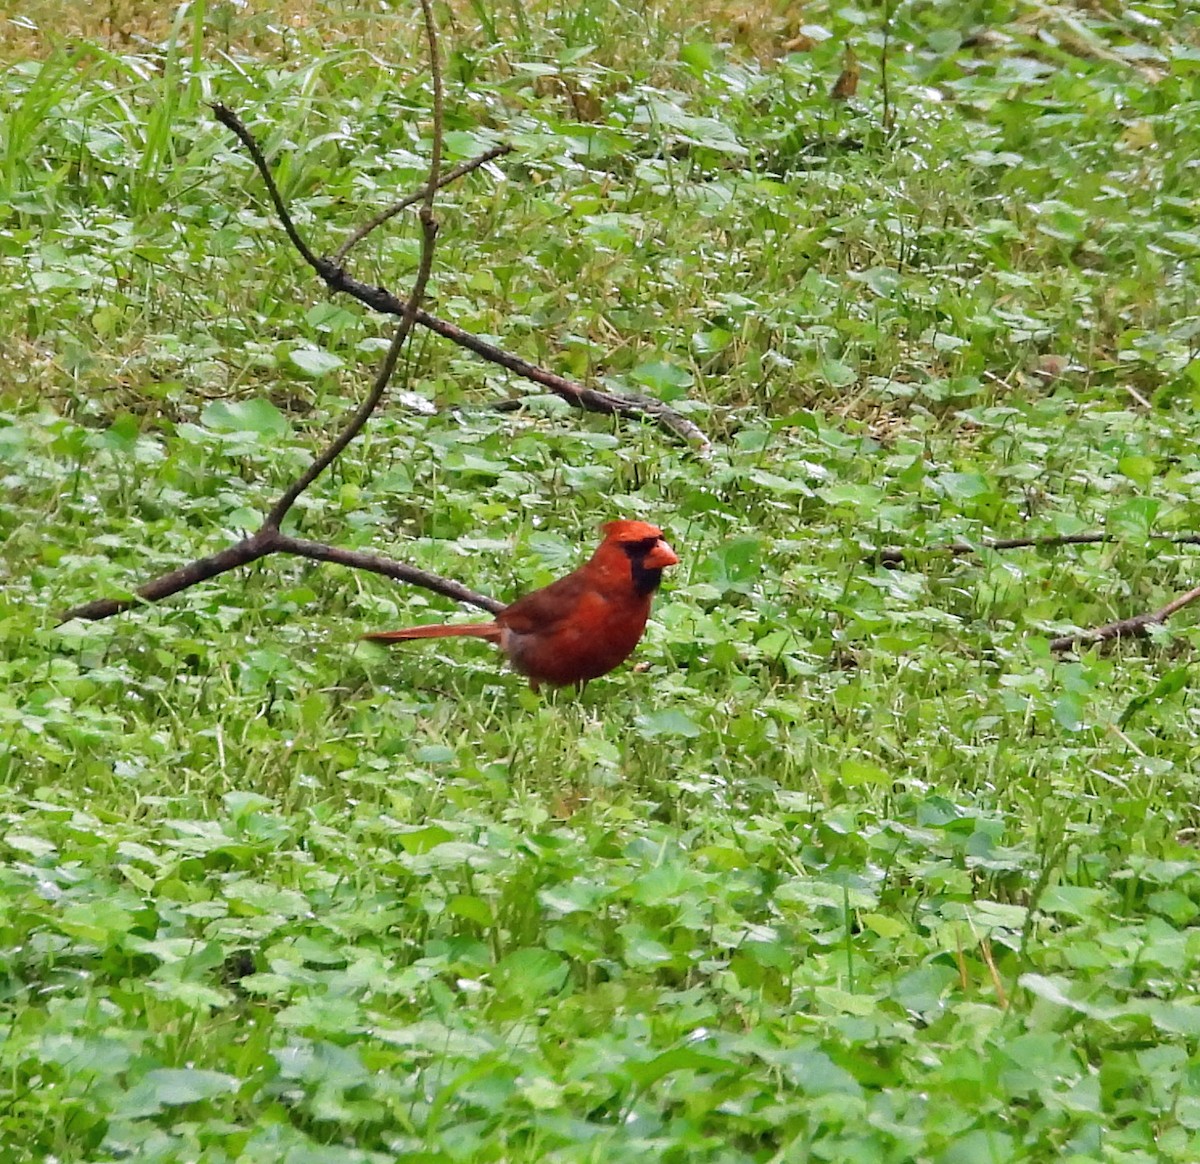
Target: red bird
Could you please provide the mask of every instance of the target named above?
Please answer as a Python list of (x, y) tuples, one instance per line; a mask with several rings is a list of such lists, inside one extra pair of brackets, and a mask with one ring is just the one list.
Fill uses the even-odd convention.
[(661, 583), (662, 570), (680, 561), (657, 527), (640, 521), (618, 520), (603, 525), (604, 539), (590, 559), (570, 574), (511, 603), (489, 623), (424, 625), (401, 630), (376, 632), (362, 636), (369, 641), (392, 641), (459, 636), (483, 638), (498, 644), (515, 670), (528, 677), (535, 692), (542, 683), (558, 686), (580, 685), (614, 670), (633, 652), (644, 631), (653, 595)]

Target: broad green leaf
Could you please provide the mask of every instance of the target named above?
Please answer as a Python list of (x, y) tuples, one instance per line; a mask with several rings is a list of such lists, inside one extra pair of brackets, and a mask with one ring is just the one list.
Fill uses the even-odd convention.
[(692, 739), (701, 736), (702, 728), (683, 711), (676, 709), (668, 709), (640, 715), (635, 718), (640, 734), (647, 738), (672, 737)]
[(335, 371), (343, 366), (344, 362), (340, 357), (321, 349), (307, 348), (294, 348), (288, 351), (288, 359), (293, 366), (308, 376), (317, 377), (323, 376)]
[(138, 1118), (155, 1114), (165, 1108), (198, 1103), (228, 1094), (239, 1087), (239, 1080), (231, 1075), (213, 1070), (193, 1069), (162, 1069), (148, 1071), (125, 1096), (118, 1110), (124, 1118)]
[(202, 421), (206, 427), (218, 432), (248, 432), (266, 436), (286, 436), (290, 430), (289, 422), (270, 401), (263, 399), (252, 399), (241, 401), (211, 401), (203, 410)]
[(498, 994), (524, 1002), (540, 1000), (557, 993), (566, 981), (569, 966), (560, 956), (545, 948), (524, 948), (513, 951), (500, 960), (490, 974), (490, 979)]

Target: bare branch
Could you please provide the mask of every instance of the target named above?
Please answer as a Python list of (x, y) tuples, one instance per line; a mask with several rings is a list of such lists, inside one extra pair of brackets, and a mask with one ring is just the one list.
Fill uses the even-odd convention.
[(262, 538), (261, 534), (249, 537), (215, 554), (195, 560), (136, 589), (136, 597), (125, 599), (98, 599), (72, 608), (63, 613), (61, 621), (79, 619), (92, 621), (106, 618), (143, 603), (156, 602), (218, 575), (251, 563), (271, 553), (273, 549), (270, 538)]
[(343, 430), (314, 460), (306, 471), (282, 495), (265, 519), (264, 528), (279, 530), (282, 521), (297, 499), (341, 453), (359, 433), (380, 402), (394, 372), (401, 351), (410, 333), (430, 276), (437, 225), (431, 214), (423, 206), (422, 223), (423, 235), (420, 267), (410, 295), (403, 307), (402, 317), (370, 391)]
[(280, 533), (275, 540), (275, 549), (279, 552), (293, 554), (317, 561), (333, 563), (378, 574), (392, 579), (440, 594), (446, 597), (496, 614), (506, 605), (488, 596), (477, 593), (455, 581), (398, 561), (370, 553), (339, 548), (322, 543), (304, 540)]
[(370, 307), (401, 318), (369, 392), (339, 434), (315, 457), (304, 473), (287, 488), (267, 514), (259, 531), (226, 549), (184, 565), (139, 587), (132, 598), (95, 600), (70, 609), (63, 619), (103, 619), (143, 602), (155, 602), (202, 582), (275, 553), (287, 553), (378, 573), (496, 613), (504, 604), (472, 591), (458, 583), (378, 555), (342, 549), (284, 534), (280, 526), (298, 499), (358, 435), (383, 398), (405, 344), (417, 322), (558, 393), (577, 407), (598, 412), (654, 417), (663, 427), (707, 450), (710, 446), (699, 428), (658, 401), (639, 395), (620, 396), (588, 389), (514, 357), (421, 310), (431, 272), (438, 226), (432, 212), (437, 189), (509, 149), (501, 146), (442, 175), (441, 168), (444, 128), (444, 97), (437, 31), (430, 0), (420, 0), (429, 48), (433, 96), (433, 126), (429, 177), (418, 194), (391, 207), (382, 218), (353, 235), (338, 253), (339, 259), (373, 227), (419, 199), (422, 240), (418, 271), (407, 300), (401, 301), (383, 288), (369, 287), (349, 277), (337, 262), (316, 256), (298, 232), (256, 141), (233, 111), (221, 104), (213, 104), (215, 117), (235, 134), (251, 155), (288, 237), (303, 259), (336, 291), (344, 290)]
[[(881, 565), (891, 567), (904, 565), (910, 558), (923, 554), (947, 554), (956, 556), (975, 553), (982, 549), (1002, 551), (1013, 549), (1057, 547), (1072, 545), (1110, 544), (1120, 540), (1117, 534), (1103, 532), (1071, 535), (1049, 535), (1002, 539), (982, 539), (977, 543), (958, 541), (912, 549), (889, 547), (871, 552), (867, 557)], [(1200, 599), (1200, 586), (1177, 597), (1160, 609), (1113, 622), (1097, 628), (1080, 630), (1051, 640), (1050, 650), (1060, 653), (1071, 649), (1077, 645), (1086, 646), (1126, 637), (1144, 637), (1151, 627), (1163, 624), (1176, 612)], [(1175, 534), (1160, 539), (1176, 545), (1200, 545), (1200, 534)]]
[(62, 621), (77, 619), (92, 621), (106, 618), (143, 603), (153, 603), (197, 584), (275, 553), (290, 554), (316, 561), (333, 563), (374, 573), (442, 595), (453, 600), (495, 613), (504, 608), (504, 603), (473, 591), (458, 582), (393, 559), (370, 553), (344, 549), (298, 538), (278, 531), (261, 531), (218, 553), (192, 562), (139, 587), (136, 598), (95, 600), (70, 609), (62, 615)]
[(441, 71), (440, 50), (437, 28), (432, 9), (431, 0), (420, 0), (428, 43), (433, 94), (433, 127), (429, 176), (423, 191), (423, 205), (426, 212), (432, 213), (435, 194), (440, 184), (444, 118), (444, 90)]
[(1151, 627), (1162, 624), (1176, 612), (1200, 598), (1200, 586), (1180, 595), (1156, 611), (1146, 613), (1089, 630), (1083, 630), (1054, 639), (1050, 644), (1050, 649), (1055, 652), (1067, 651), (1077, 644), (1085, 646), (1125, 637), (1144, 637)]
[[(417, 310), (416, 322), (483, 358), (547, 388), (574, 407), (596, 413), (639, 419), (649, 418), (680, 439), (695, 446), (701, 456), (711, 453), (711, 443), (698, 426), (664, 403), (640, 394), (612, 394), (591, 389), (517, 357), (423, 310)], [(247, 147), (264, 180), (287, 235), (305, 262), (318, 274), (332, 291), (345, 293), (381, 314), (404, 315), (405, 302), (384, 287), (367, 285), (349, 274), (338, 261), (358, 239), (352, 236), (332, 259), (319, 257), (305, 243), (288, 214), (259, 147), (237, 116), (224, 105), (212, 106), (218, 119), (235, 133)], [(431, 192), (428, 182), (418, 196), (427, 200)], [(452, 170), (445, 180), (451, 180)]]
[[(417, 320), (431, 330), (489, 361), (544, 387), (581, 410), (608, 415), (619, 415), (632, 418), (651, 417), (666, 429), (687, 442), (696, 445), (699, 453), (706, 454), (711, 451), (711, 443), (699, 427), (664, 403), (641, 394), (615, 394), (592, 389), (510, 354), (448, 322), (421, 311)], [(521, 406), (522, 401), (505, 401), (501, 406), (505, 410)]]
[(312, 266), (322, 261), (314, 255), (298, 232), (275, 183), (266, 160), (256, 141), (234, 112), (220, 103), (212, 103), (211, 107), (217, 119), (235, 134), (250, 154), (267, 188), (268, 193), (288, 237), (302, 257)]
[[(634, 419), (651, 418), (663, 428), (695, 447), (698, 454), (703, 456), (711, 452), (711, 442), (696, 424), (662, 402), (640, 394), (613, 394), (589, 388), (509, 353), (447, 321), (419, 309), (416, 322), (484, 359), (546, 388), (576, 408), (605, 415), (619, 415)], [(347, 293), (365, 305), (383, 314), (399, 314), (403, 309), (403, 302), (385, 288), (362, 283), (342, 269), (321, 259), (314, 267), (332, 291)], [(501, 405), (506, 408), (521, 407), (521, 401)]]

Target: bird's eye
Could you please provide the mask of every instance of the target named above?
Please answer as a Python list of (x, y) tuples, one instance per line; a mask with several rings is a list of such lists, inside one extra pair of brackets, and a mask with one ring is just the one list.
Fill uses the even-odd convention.
[(661, 539), (657, 535), (645, 538), (620, 543), (621, 549), (634, 565), (640, 565), (642, 561), (659, 543)]
[(628, 541), (620, 543), (621, 549), (632, 562), (640, 562), (657, 544), (659, 539), (655, 536), (634, 541)]

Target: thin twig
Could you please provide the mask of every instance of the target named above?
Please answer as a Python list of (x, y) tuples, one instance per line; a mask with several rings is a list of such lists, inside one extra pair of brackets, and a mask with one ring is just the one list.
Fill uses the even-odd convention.
[(440, 185), (444, 119), (444, 90), (441, 71), (440, 50), (437, 29), (430, 0), (420, 0), (430, 55), (431, 80), (433, 93), (433, 129), (429, 175), (422, 193), (423, 206), (427, 214), (432, 214), (436, 191)]
[[(976, 553), (981, 549), (1001, 551), (1026, 548), (1049, 548), (1073, 545), (1108, 544), (1119, 540), (1118, 535), (1111, 533), (1089, 533), (1069, 535), (1049, 535), (1002, 539), (982, 539), (977, 542), (958, 541), (915, 548), (891, 547), (870, 551), (867, 557), (885, 566), (902, 565), (911, 557), (927, 554), (946, 554), (957, 556)], [(1160, 539), (1178, 545), (1200, 545), (1200, 535), (1180, 534), (1165, 536)]]
[(235, 134), (249, 153), (266, 185), (268, 193), (288, 237), (302, 257), (312, 266), (321, 262), (308, 247), (296, 228), (271, 173), (267, 162), (256, 141), (234, 112), (221, 103), (212, 103), (211, 107), (217, 120)]
[[(432, 213), (435, 194), (439, 186), (443, 122), (442, 89), (438, 41), (429, 0), (421, 0), (429, 48), (433, 98), (433, 128), (428, 180), (423, 189), (421, 210), (422, 238), (419, 268), (409, 295), (403, 307), (399, 324), (370, 391), (343, 430), (313, 461), (305, 472), (286, 490), (267, 515), (263, 528), (276, 531), (297, 499), (344, 450), (359, 433), (380, 402), (394, 373), (400, 353), (412, 330), (417, 312), (424, 298), (432, 267), (435, 240), (438, 227)], [(272, 181), (273, 197), (278, 208), (285, 210)], [(256, 163), (263, 156), (255, 147)], [(289, 236), (295, 241), (294, 227)]]
[[(354, 230), (331, 257), (331, 261), (338, 265), (342, 264), (350, 250), (376, 229), (407, 208), (425, 198), (427, 188), (423, 187), (417, 191), (394, 203)], [(512, 151), (512, 145), (501, 144), (493, 147), (477, 157), (461, 163), (443, 175), (439, 182), (439, 188), (443, 188), (490, 161)]]
[(1138, 405), (1149, 411), (1153, 410), (1153, 404), (1133, 386), (1125, 383), (1124, 387), (1127, 392), (1134, 400)]
[(1049, 648), (1055, 652), (1062, 652), (1070, 649), (1077, 644), (1086, 646), (1124, 637), (1145, 637), (1151, 627), (1162, 624), (1175, 613), (1200, 598), (1200, 586), (1178, 596), (1160, 609), (1108, 624), (1094, 629), (1078, 631), (1052, 640)]
[(422, 216), (423, 235), (421, 263), (416, 280), (389, 348), (381, 364), (371, 389), (341, 433), (316, 457), (302, 476), (292, 483), (267, 515), (263, 528), (277, 530), (296, 500), (357, 436), (378, 405), (393, 375), (401, 350), (411, 331), (420, 299), (424, 294), (431, 269), (433, 246), (438, 224), (430, 217)]
[[(1107, 544), (1119, 541), (1118, 534), (1102, 533), (1054, 535), (1001, 539), (982, 539), (977, 543), (958, 541), (912, 549), (890, 547), (870, 552), (867, 558), (887, 567), (904, 565), (909, 558), (924, 554), (948, 554), (956, 556), (975, 553), (982, 549), (1001, 551), (1015, 549)], [(1163, 624), (1174, 614), (1200, 598), (1200, 586), (1175, 598), (1160, 609), (1113, 622), (1097, 628), (1079, 630), (1051, 640), (1050, 650), (1059, 653), (1072, 649), (1076, 645), (1092, 645), (1124, 637), (1145, 637), (1151, 627)], [(1200, 534), (1175, 534), (1160, 539), (1176, 545), (1200, 545)]]
[[(308, 468), (284, 493), (268, 513), (263, 526), (265, 530), (279, 530), (282, 522), (297, 499), (344, 450), (359, 433), (380, 402), (394, 373), (401, 351), (411, 332), (431, 274), (437, 227), (432, 211), (434, 198), (439, 185), (443, 118), (441, 78), (438, 43), (429, 0), (421, 0), (429, 46), (433, 95), (433, 128), (429, 174), (423, 193), (421, 212), (422, 237), (420, 262), (416, 278), (401, 313), (401, 319), (370, 391), (343, 430), (313, 461)], [(273, 195), (279, 208), (283, 203), (276, 190)], [(256, 161), (262, 156), (256, 149)]]
[(890, 45), (893, 15), (892, 0), (885, 0), (883, 20), (883, 29), (880, 62), (881, 92), (883, 109), (882, 126), (885, 135), (891, 135), (894, 125), (894, 113), (890, 99), (889, 66)]

